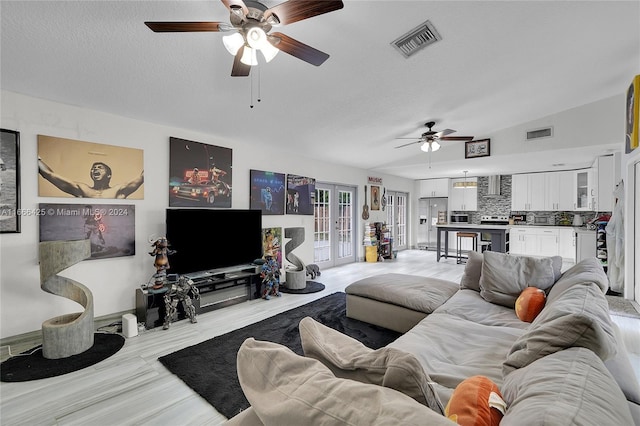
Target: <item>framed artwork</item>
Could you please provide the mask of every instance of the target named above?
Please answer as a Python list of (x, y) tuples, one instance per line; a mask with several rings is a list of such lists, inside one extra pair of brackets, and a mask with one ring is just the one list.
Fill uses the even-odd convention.
[(296, 175), (288, 174), (287, 177), (287, 190), (286, 213), (289, 214), (310, 215), (314, 215), (315, 193), (315, 179)]
[(39, 216), (40, 242), (61, 240), (70, 241), (84, 239), (90, 239), (91, 255), (89, 259), (100, 259), (135, 255), (135, 205), (113, 204), (63, 204), (41, 203), (38, 210)]
[(285, 212), (285, 174), (258, 170), (250, 170), (250, 209), (261, 210), (263, 215), (283, 215)]
[(625, 152), (628, 153), (637, 148), (639, 144), (640, 97), (640, 75), (634, 76), (634, 78), (627, 92), (626, 105), (626, 109)]
[(42, 135), (38, 135), (38, 195), (44, 197), (65, 197), (119, 199), (144, 199), (143, 150), (60, 138)]
[(282, 228), (278, 227), (271, 228), (263, 228), (262, 230), (263, 252), (263, 256), (266, 256), (268, 252), (277, 261), (281, 268), (282, 266)]
[(371, 210), (380, 210), (380, 202), (381, 204), (380, 195), (380, 187), (375, 185), (371, 185)]
[(231, 208), (232, 204), (232, 149), (208, 144), (170, 137), (170, 158), (169, 207), (208, 207)]
[(490, 139), (483, 139), (481, 140), (471, 141), (465, 142), (465, 158), (473, 158), (490, 156)]
[(19, 151), (19, 132), (10, 130), (0, 129), (0, 233), (20, 233), (21, 216), (23, 213), (20, 209), (20, 174)]

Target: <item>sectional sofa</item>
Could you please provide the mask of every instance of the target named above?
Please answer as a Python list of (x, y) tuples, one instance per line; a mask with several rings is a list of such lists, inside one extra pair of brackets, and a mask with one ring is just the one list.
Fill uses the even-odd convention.
[[(361, 282), (345, 291), (363, 301), (367, 298), (385, 314), (377, 317), (382, 323), (398, 324), (389, 312), (399, 312), (404, 325), (414, 317), (416, 322), (407, 332), (386, 347), (376, 350), (369, 349), (353, 339), (307, 318), (300, 322), (300, 333), (305, 356), (300, 356), (275, 343), (246, 340), (238, 354), (238, 372), (243, 391), (253, 406), (229, 420), (229, 424), (257, 425), (318, 424), (435, 424), (464, 424), (464, 417), (490, 415), (502, 425), (640, 425), (640, 388), (617, 328), (611, 320), (605, 295), (609, 282), (597, 259), (586, 259), (560, 274), (561, 259), (524, 257), (486, 252), (470, 255), (460, 284), (437, 282), (430, 287), (429, 279), (394, 275), (395, 292), (373, 291), (364, 296), (356, 294)], [(526, 287), (537, 287), (545, 294), (544, 306), (531, 322), (522, 321), (516, 311)], [(483, 407), (473, 398), (464, 398), (465, 394), (478, 378), (491, 385), (489, 407)], [(424, 298), (432, 303), (415, 303), (420, 294), (420, 279), (424, 280)], [(432, 306), (439, 299), (447, 299), (437, 307)], [(406, 285), (408, 297), (401, 297)], [(451, 406), (460, 412), (451, 415)]]

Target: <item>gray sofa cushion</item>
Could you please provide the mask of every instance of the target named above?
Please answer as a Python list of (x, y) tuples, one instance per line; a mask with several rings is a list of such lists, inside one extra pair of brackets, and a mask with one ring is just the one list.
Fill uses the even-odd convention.
[(302, 346), (305, 356), (317, 359), (330, 369), (336, 377), (344, 378), (391, 388), (401, 392), (439, 413), (444, 415), (444, 408), (435, 392), (430, 384), (431, 380), (415, 357), (398, 349), (385, 347), (375, 350), (370, 349), (358, 341), (335, 330), (321, 324), (309, 317), (300, 320), (299, 327)]
[(512, 308), (515, 307), (515, 301), (524, 289), (531, 286), (545, 290), (553, 285), (561, 275), (562, 258), (558, 256), (543, 258), (536, 258), (524, 256), (519, 256), (487, 251), (483, 254), (484, 258), (480, 280), (480, 294), (487, 301)]
[(562, 275), (549, 291), (547, 297), (547, 304), (551, 303), (561, 295), (566, 290), (577, 284), (585, 282), (591, 282), (596, 284), (605, 295), (608, 289), (609, 281), (599, 260), (595, 258), (587, 258), (565, 271)]
[(244, 393), (260, 421), (266, 425), (390, 425), (388, 424), (452, 426), (456, 424), (402, 393), (389, 388), (335, 377), (328, 368), (315, 359), (299, 356), (284, 346), (269, 342), (262, 342), (249, 338), (240, 347), (237, 357), (238, 377)]
[(589, 350), (582, 348), (570, 348), (544, 357), (523, 368), (509, 373), (500, 389), (509, 408), (499, 425), (503, 426), (572, 425), (634, 425), (625, 397), (611, 375), (597, 356)]
[(460, 283), (460, 289), (471, 289), (480, 292), (480, 280), (482, 271), (483, 259), (484, 259), (483, 255), (474, 251), (470, 251), (468, 254), (468, 258)]
[(593, 283), (588, 282), (575, 285), (564, 291), (561, 295), (546, 306), (531, 324), (527, 331), (515, 341), (503, 365), (503, 374), (506, 375), (514, 369), (522, 368), (538, 359), (558, 351), (572, 347), (584, 347), (591, 350), (604, 360), (615, 355), (617, 350), (617, 343), (613, 326), (609, 314), (607, 302), (599, 287)]

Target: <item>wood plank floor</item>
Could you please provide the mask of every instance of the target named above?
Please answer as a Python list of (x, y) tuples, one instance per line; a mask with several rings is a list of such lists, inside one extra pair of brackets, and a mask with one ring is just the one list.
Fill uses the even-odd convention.
[[(363, 277), (392, 272), (435, 277), (459, 282), (465, 265), (457, 265), (452, 258), (435, 263), (435, 253), (421, 250), (407, 250), (400, 253), (396, 260), (377, 263), (361, 262), (324, 270), (316, 280), (326, 285), (325, 291), (307, 295), (286, 295), (268, 301), (254, 300), (200, 315), (197, 324), (181, 321), (174, 323), (169, 330), (155, 329), (146, 331), (135, 337), (127, 339), (125, 345), (118, 353), (95, 366), (59, 377), (22, 383), (0, 383), (0, 425), (210, 425), (221, 424), (227, 419), (156, 361), (161, 356), (296, 307), (345, 288), (348, 284)], [(640, 321), (620, 316), (619, 324), (623, 330), (627, 347), (635, 356), (636, 365), (640, 365)], [(194, 370), (208, 367), (193, 365)]]

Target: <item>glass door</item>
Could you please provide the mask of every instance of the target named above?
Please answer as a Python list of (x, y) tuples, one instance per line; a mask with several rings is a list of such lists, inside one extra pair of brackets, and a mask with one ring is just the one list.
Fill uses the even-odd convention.
[(393, 240), (392, 250), (403, 250), (408, 248), (408, 194), (403, 192), (386, 191), (387, 203), (386, 207), (387, 211), (387, 226), (391, 233), (391, 237)]
[(314, 261), (320, 268), (326, 268), (352, 262), (356, 259), (354, 223), (355, 201), (356, 188), (331, 184), (317, 183), (314, 213), (315, 224), (314, 229)]

